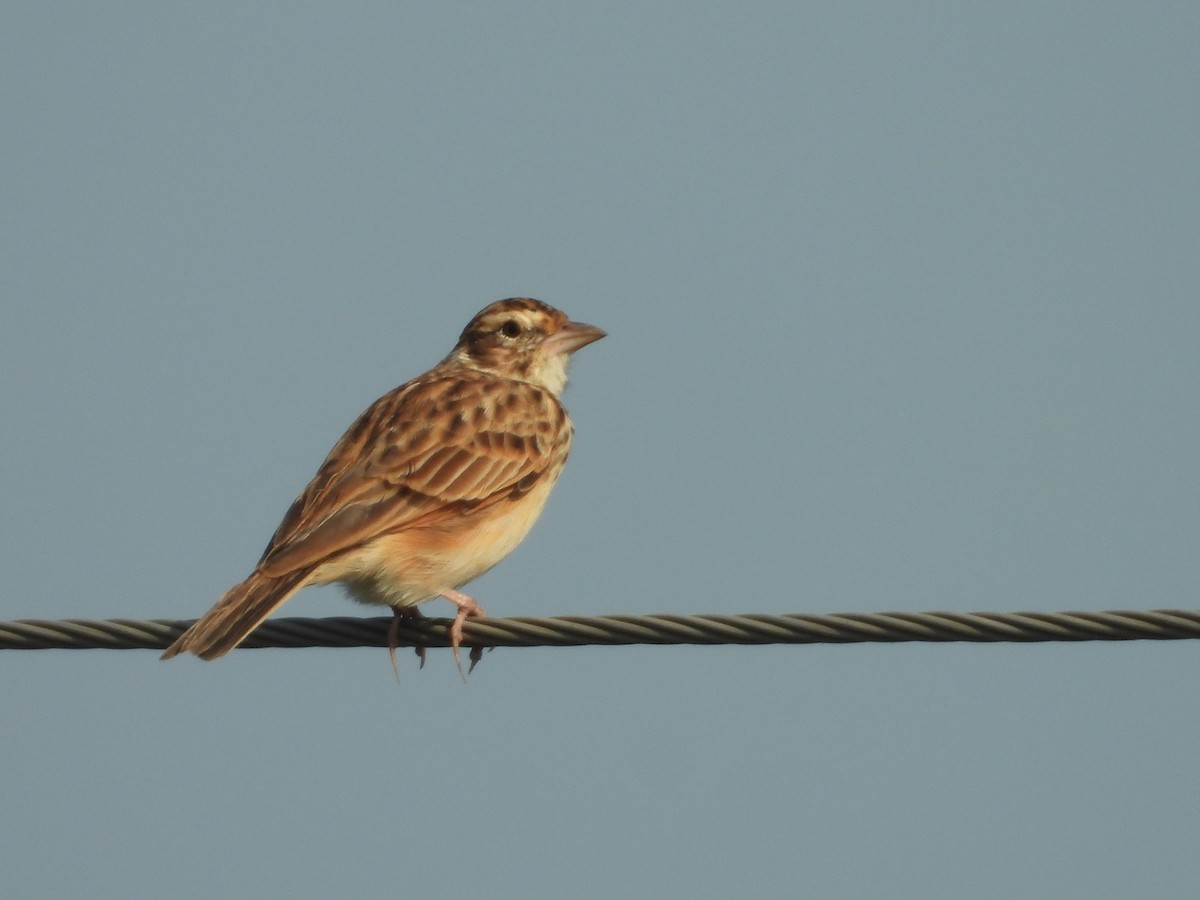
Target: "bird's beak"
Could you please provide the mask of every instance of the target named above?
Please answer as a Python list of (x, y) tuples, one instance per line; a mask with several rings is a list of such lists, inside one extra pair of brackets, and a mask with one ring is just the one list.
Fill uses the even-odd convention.
[(564, 353), (571, 353), (585, 346), (606, 336), (606, 332), (597, 327), (583, 323), (575, 322), (568, 322), (547, 339), (546, 344), (556, 351)]

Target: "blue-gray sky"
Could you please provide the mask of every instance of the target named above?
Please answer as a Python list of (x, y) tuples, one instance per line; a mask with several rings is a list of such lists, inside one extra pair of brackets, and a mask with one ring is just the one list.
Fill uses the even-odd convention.
[[(566, 399), (578, 426), (574, 457), (526, 545), (470, 589), (493, 614), (1157, 608), (1197, 606), (1200, 534), (1200, 15), (1193, 4), (469, 4), (10, 4), (0, 16), (0, 386), (0, 617), (196, 617), (249, 570), (283, 512), (344, 428), (373, 398), (438, 361), (472, 313), (500, 296), (535, 295), (611, 333), (578, 355)], [(1190, 897), (1200, 892), (1199, 647), (1165, 644), (508, 650), (491, 653), (465, 687), (443, 650), (395, 684), (383, 650), (241, 651), (210, 665), (143, 652), (37, 652), (0, 655), (5, 791), (0, 867), (11, 896), (727, 897)], [(285, 609), (300, 615), (370, 614), (332, 588), (307, 590)]]

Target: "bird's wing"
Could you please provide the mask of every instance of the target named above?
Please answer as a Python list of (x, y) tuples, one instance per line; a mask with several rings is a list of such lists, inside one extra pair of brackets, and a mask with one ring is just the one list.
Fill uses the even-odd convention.
[(361, 415), (332, 450), (315, 477), (289, 509), (258, 565), (260, 573), (275, 577), (323, 562), (382, 535), (470, 514), (531, 489), (549, 468), (561, 465), (570, 441), (570, 423), (556, 398), (533, 384), (459, 374), (419, 378), (385, 395)]

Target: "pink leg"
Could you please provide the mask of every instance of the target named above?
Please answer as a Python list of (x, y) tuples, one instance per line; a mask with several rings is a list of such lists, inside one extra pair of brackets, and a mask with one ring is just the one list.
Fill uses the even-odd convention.
[[(442, 596), (457, 607), (457, 612), (451, 625), (449, 633), (450, 642), (455, 662), (461, 676), (465, 679), (461, 664), (460, 652), (459, 648), (463, 637), (463, 623), (466, 617), (482, 617), (486, 616), (484, 609), (471, 597), (456, 590), (443, 591)], [(472, 647), (469, 655), (470, 665), (467, 671), (471, 672), (482, 657), (483, 647)]]

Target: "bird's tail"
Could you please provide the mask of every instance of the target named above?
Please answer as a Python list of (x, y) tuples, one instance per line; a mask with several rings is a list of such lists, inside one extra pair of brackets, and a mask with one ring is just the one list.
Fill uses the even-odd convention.
[(257, 626), (304, 584), (305, 572), (289, 573), (279, 577), (271, 577), (255, 572), (242, 582), (230, 588), (214, 606), (192, 625), (162, 654), (161, 659), (169, 659), (182, 652), (190, 652), (203, 659), (210, 660), (222, 656), (239, 645)]

